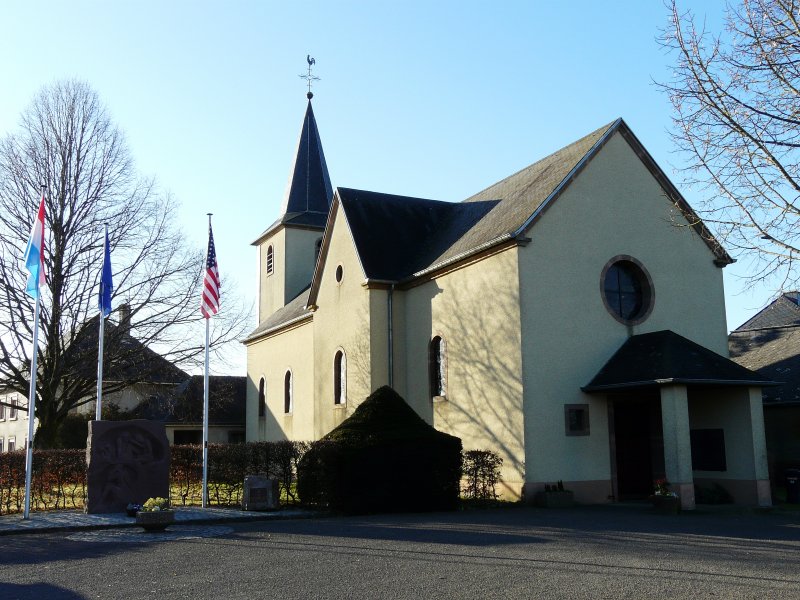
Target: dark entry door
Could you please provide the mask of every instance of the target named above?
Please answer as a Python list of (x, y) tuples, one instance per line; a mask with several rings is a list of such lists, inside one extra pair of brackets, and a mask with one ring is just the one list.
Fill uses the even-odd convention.
[(654, 479), (663, 475), (663, 439), (661, 430), (660, 401), (658, 395), (648, 397), (619, 399), (614, 401), (614, 435), (617, 489), (618, 498), (622, 500), (645, 498), (652, 493)]

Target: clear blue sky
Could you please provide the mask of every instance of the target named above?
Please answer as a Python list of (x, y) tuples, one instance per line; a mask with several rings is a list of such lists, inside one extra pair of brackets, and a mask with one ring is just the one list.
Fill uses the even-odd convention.
[[(4, 4), (0, 54), (0, 135), (15, 129), (21, 112), (44, 84), (74, 76), (93, 85), (126, 136), (140, 172), (152, 175), (181, 202), (180, 224), (194, 245), (205, 247), (207, 212), (214, 212), (214, 231), (224, 291), (234, 288), (248, 300), (256, 300), (257, 253), (250, 244), (278, 215), (305, 108), (306, 54), (317, 58), (314, 106), (333, 185), (445, 200), (461, 200), (621, 115), (667, 173), (695, 205), (674, 167), (682, 164), (668, 137), (671, 107), (651, 81), (668, 79), (672, 58), (655, 42), (660, 28), (667, 25), (667, 11), (660, 1), (577, 2), (363, 1), (316, 2), (139, 0), (135, 2), (18, 0)], [(772, 289), (743, 290), (737, 276), (747, 266), (741, 262), (725, 270), (729, 328), (738, 326), (775, 295)], [(721, 21), (721, 2), (693, 0), (682, 3), (716, 27)], [(239, 348), (235, 374), (244, 374), (244, 348)]]

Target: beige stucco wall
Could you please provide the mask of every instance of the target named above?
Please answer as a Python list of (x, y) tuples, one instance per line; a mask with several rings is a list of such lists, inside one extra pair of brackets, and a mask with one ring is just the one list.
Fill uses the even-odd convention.
[[(316, 261), (316, 241), (323, 236), (321, 231), (288, 227), (276, 231), (259, 244), (259, 322), (264, 320), (299, 294), (311, 281)], [(273, 273), (267, 276), (267, 250), (270, 244), (273, 248)]]
[[(500, 491), (519, 496), (524, 476), (524, 437), (523, 433), (520, 322), (516, 251), (508, 250), (404, 292), (400, 315), (395, 324), (402, 324), (403, 334), (395, 343), (395, 353), (401, 355), (394, 372), (403, 376), (399, 388), (406, 390), (405, 397), (419, 414), (438, 429), (460, 437), (465, 450), (486, 449), (498, 452), (503, 459), (502, 477), (508, 488)], [(445, 340), (447, 365), (446, 400), (433, 402), (429, 396), (428, 379), (428, 349), (430, 341), (437, 334)]]
[[(669, 329), (727, 357), (727, 338), (721, 269), (713, 265), (713, 254), (692, 229), (674, 225), (672, 207), (661, 188), (618, 132), (529, 230), (530, 244), (519, 249), (519, 262), (525, 402), (526, 473), (528, 482), (609, 480), (611, 473), (606, 402), (604, 397), (584, 394), (580, 391), (630, 335)], [(625, 326), (613, 318), (604, 307), (600, 286), (601, 272), (608, 261), (617, 255), (630, 255), (642, 263), (652, 279), (656, 299), (652, 313), (641, 325)], [(564, 404), (590, 404), (590, 436), (565, 436)]]
[[(259, 245), (259, 305), (258, 319), (260, 323), (284, 305), (285, 287), (283, 274), (285, 270), (285, 262), (286, 254), (283, 250), (286, 242), (286, 230), (282, 228), (272, 234)], [(271, 245), (273, 249), (273, 274), (267, 275), (267, 251)]]
[[(286, 439), (295, 440), (312, 440), (314, 430), (314, 339), (312, 322), (307, 322), (278, 334), (247, 345), (247, 372), (246, 441), (268, 440), (273, 441)], [(293, 406), (291, 414), (284, 413), (284, 383), (286, 373), (289, 369), (292, 373), (293, 387)], [(263, 376), (266, 382), (265, 391), (267, 408), (265, 417), (258, 417), (258, 384)]]
[[(370, 356), (371, 340), (370, 325), (372, 316), (370, 312), (370, 291), (364, 286), (365, 276), (354, 247), (348, 223), (339, 203), (330, 232), (325, 263), (319, 278), (319, 288), (314, 316), (314, 360), (316, 411), (315, 440), (323, 436), (345, 419), (374, 389)], [(344, 406), (334, 405), (333, 369), (335, 353), (341, 349), (346, 357), (346, 402)], [(342, 267), (342, 282), (336, 282), (336, 269)]]
[[(724, 429), (725, 450), (727, 471), (694, 471), (695, 477), (714, 479), (740, 479), (745, 480), (766, 479), (766, 447), (763, 434), (763, 428), (755, 428), (756, 441), (751, 423), (749, 388), (737, 388), (701, 389), (690, 391), (690, 429), (713, 429), (720, 428)], [(763, 447), (763, 451), (757, 454), (753, 450), (758, 447)]]

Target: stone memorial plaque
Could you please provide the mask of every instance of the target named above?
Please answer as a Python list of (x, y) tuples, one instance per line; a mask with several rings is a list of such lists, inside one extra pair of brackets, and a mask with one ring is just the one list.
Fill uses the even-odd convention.
[(145, 420), (124, 421), (89, 421), (89, 435), (87, 445), (87, 496), (86, 513), (103, 513), (124, 512), (128, 503), (142, 504), (150, 497), (169, 497), (170, 448), (163, 423)]
[(279, 507), (279, 485), (277, 480), (259, 476), (245, 476), (242, 504), (242, 509), (248, 511), (271, 510), (277, 510)]

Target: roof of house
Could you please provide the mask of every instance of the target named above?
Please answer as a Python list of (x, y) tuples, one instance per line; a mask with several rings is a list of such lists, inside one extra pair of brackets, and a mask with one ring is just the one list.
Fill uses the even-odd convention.
[(759, 329), (781, 327), (793, 327), (800, 326), (800, 299), (797, 291), (783, 293), (767, 306), (750, 319), (738, 327), (735, 331), (739, 332)]
[[(204, 379), (202, 375), (195, 375), (188, 378), (167, 394), (160, 394), (142, 402), (132, 411), (134, 417), (160, 421), (166, 424), (176, 424), (203, 423)], [(226, 376), (209, 376), (209, 424), (216, 426), (226, 425), (245, 426), (246, 391), (246, 377)]]
[[(127, 326), (123, 327), (108, 320), (104, 326), (104, 353), (103, 380), (109, 382), (124, 381), (163, 384), (176, 384), (186, 380), (188, 374), (129, 334)], [(74, 376), (90, 378), (96, 377), (99, 334), (99, 321), (95, 318), (85, 324), (77, 334), (66, 350), (74, 364), (80, 365), (80, 372)]]
[(782, 385), (764, 390), (764, 404), (800, 403), (800, 310), (797, 291), (782, 294), (765, 308), (729, 335), (729, 348), (732, 359), (743, 366), (756, 371), (766, 377), (782, 382)]
[(299, 139), (294, 163), (291, 170), (282, 205), (280, 217), (263, 232), (253, 244), (257, 245), (267, 236), (282, 225), (287, 225), (308, 228), (323, 229), (328, 215), (333, 192), (316, 121), (314, 115), (310, 99), (309, 99)]
[(601, 392), (631, 388), (672, 384), (695, 385), (716, 385), (767, 386), (776, 384), (766, 377), (743, 366), (669, 330), (636, 335), (629, 337), (588, 384), (581, 389), (586, 392)]

